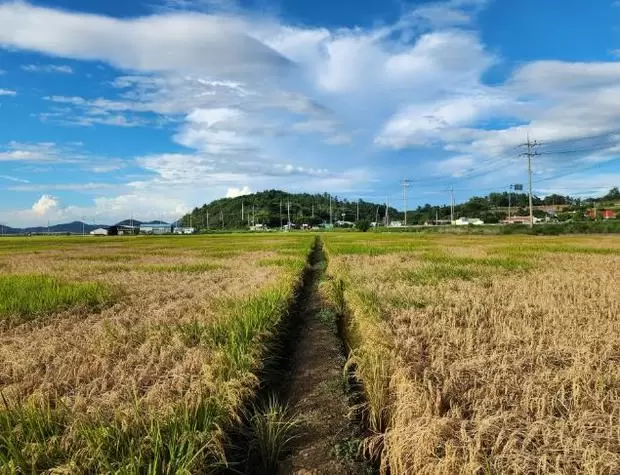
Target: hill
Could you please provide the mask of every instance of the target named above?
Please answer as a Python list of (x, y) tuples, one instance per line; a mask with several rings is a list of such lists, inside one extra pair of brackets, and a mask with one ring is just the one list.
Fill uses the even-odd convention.
[[(293, 194), (278, 190), (269, 190), (235, 198), (219, 199), (195, 209), (179, 221), (179, 225), (190, 226), (202, 229), (244, 229), (253, 223), (266, 225), (274, 229), (287, 222), (287, 209), (289, 202), (291, 222), (297, 225), (305, 223), (313, 225), (330, 222), (329, 208), (330, 194)], [(474, 196), (464, 203), (456, 204), (454, 208), (454, 217), (480, 218), (487, 223), (497, 223), (506, 218), (510, 204), (511, 215), (524, 216), (528, 215), (528, 195), (524, 193), (504, 193), (491, 193), (486, 196)], [(609, 193), (599, 198), (584, 199), (554, 194), (542, 198), (533, 196), (533, 205), (539, 207), (561, 205), (564, 209), (564, 215), (558, 214), (559, 219), (582, 219), (586, 210), (594, 205), (613, 208), (614, 202), (620, 200), (619, 188), (612, 188)], [(382, 222), (385, 218), (385, 204), (368, 202), (363, 200), (351, 201), (332, 195), (332, 220), (356, 221), (359, 206), (359, 219)], [(452, 217), (450, 205), (438, 205), (424, 204), (407, 212), (407, 224), (422, 224), (436, 220), (448, 220)], [(404, 213), (390, 206), (389, 211), (390, 220), (404, 220)], [(537, 208), (534, 214), (541, 218), (546, 215), (546, 211)]]
[[(234, 198), (219, 199), (195, 209), (179, 221), (180, 225), (206, 228), (208, 223), (210, 229), (242, 229), (253, 223), (266, 225), (275, 228), (287, 223), (289, 203), (291, 222), (298, 225), (305, 223), (312, 225), (330, 222), (330, 194), (293, 194), (278, 190), (269, 190), (261, 192)], [(352, 201), (332, 196), (331, 203), (333, 221), (342, 219), (346, 221), (356, 221), (359, 204), (359, 218), (371, 221), (384, 219), (385, 211), (385, 205), (364, 201)], [(391, 216), (403, 215), (394, 208), (390, 207), (389, 212)]]

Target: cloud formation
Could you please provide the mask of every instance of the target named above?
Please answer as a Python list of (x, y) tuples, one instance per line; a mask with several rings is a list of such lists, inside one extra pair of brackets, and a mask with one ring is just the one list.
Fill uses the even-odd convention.
[(42, 73), (50, 73), (69, 74), (73, 74), (74, 71), (73, 68), (67, 65), (53, 65), (49, 64), (43, 65), (31, 64), (26, 65), (22, 65), (21, 68), (22, 70), (27, 72)]
[[(96, 206), (110, 205), (116, 212), (134, 196), (166, 196), (153, 202), (169, 213), (233, 192), (269, 187), (338, 192), (373, 190), (378, 180), (387, 178), (380, 169), (390, 160), (397, 170), (414, 167), (420, 177), (432, 178), (436, 188), (455, 179), (489, 185), (503, 183), (524, 172), (514, 149), (531, 133), (537, 139), (554, 146), (620, 129), (620, 62), (533, 61), (519, 65), (500, 83), (487, 84), (485, 75), (504, 60), (485, 45), (476, 24), (478, 13), (489, 3), (484, 0), (451, 0), (424, 4), (404, 12), (396, 21), (371, 27), (331, 28), (303, 26), (245, 12), (236, 3), (219, 0), (165, 0), (148, 16), (126, 19), (56, 10), (18, 2), (0, 2), (0, 45), (66, 59), (101, 61), (119, 70), (106, 92), (89, 98), (72, 94), (43, 96), (48, 109), (38, 116), (49, 123), (100, 127), (154, 127), (170, 136), (171, 152), (139, 154), (132, 163), (144, 173), (126, 180), (122, 194), (98, 201)], [(540, 179), (577, 169), (585, 163), (611, 161), (609, 153), (544, 158), (535, 165)], [(68, 158), (48, 145), (11, 144), (0, 152), (0, 161), (45, 162)], [(107, 174), (119, 169), (118, 164), (96, 163), (89, 169)], [(28, 65), (34, 71), (44, 71), (47, 66)]]

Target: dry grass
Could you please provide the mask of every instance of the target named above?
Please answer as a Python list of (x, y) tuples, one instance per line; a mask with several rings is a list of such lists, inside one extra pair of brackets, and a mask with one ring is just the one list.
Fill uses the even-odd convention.
[(579, 473), (602, 474), (620, 473), (620, 240), (613, 236), (581, 238), (485, 237), (393, 237), (359, 243), (354, 236), (330, 236), (327, 240), (332, 278), (343, 280), (342, 298), (348, 306), (348, 339), (354, 348), (352, 360), (365, 384), (367, 421), (373, 434), (366, 442), (366, 449), (381, 457), (383, 471), (395, 474), (512, 473)]
[[(0, 260), (12, 274), (41, 274), (72, 281), (93, 281), (121, 289), (122, 297), (109, 307), (90, 312), (86, 307), (60, 309), (51, 315), (0, 330), (0, 473), (38, 472), (54, 468), (69, 473), (94, 472), (150, 473), (204, 471), (213, 463), (223, 463), (221, 425), (234, 418), (246, 396), (254, 390), (257, 383), (254, 373), (260, 369), (264, 348), (263, 340), (283, 315), (297, 283), (312, 240), (311, 236), (287, 237), (273, 243), (274, 237), (211, 236), (171, 238), (126, 238), (99, 240), (52, 239), (30, 240), (13, 239), (0, 242)], [(281, 249), (297, 254), (297, 266), (265, 267), (258, 262), (277, 259)], [(236, 253), (222, 257), (208, 257), (232, 249)]]

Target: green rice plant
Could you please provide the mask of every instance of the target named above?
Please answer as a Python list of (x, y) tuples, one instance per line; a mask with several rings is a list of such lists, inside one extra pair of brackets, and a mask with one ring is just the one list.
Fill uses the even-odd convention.
[(221, 350), (222, 361), (218, 368), (221, 379), (227, 380), (249, 371), (256, 366), (257, 361), (264, 349), (258, 342), (269, 336), (279, 321), (284, 316), (292, 295), (292, 291), (283, 286), (278, 286), (264, 291), (256, 295), (241, 301), (231, 300), (221, 302), (223, 316), (209, 327), (207, 332), (209, 341)]
[(99, 415), (78, 424), (75, 450), (72, 456), (72, 461), (83, 469), (94, 473), (153, 474), (180, 474), (203, 473), (226, 464), (221, 440), (219, 426), (226, 423), (229, 416), (226, 408), (218, 399), (206, 397), (193, 404), (182, 402), (168, 415), (151, 414), (141, 411), (137, 406), (132, 414), (126, 415), (118, 414), (106, 423), (105, 415)]
[(199, 322), (197, 318), (193, 318), (190, 322), (186, 323), (177, 324), (176, 328), (179, 335), (184, 344), (189, 347), (193, 347), (200, 344), (208, 333), (208, 325)]
[(293, 269), (297, 269), (304, 264), (305, 261), (302, 257), (298, 258), (282, 257), (277, 258), (270, 258), (262, 259), (258, 261), (258, 265), (262, 267), (281, 267)]
[(61, 444), (61, 436), (65, 430), (67, 419), (66, 411), (62, 408), (53, 407), (49, 401), (41, 402), (32, 401), (10, 404), (2, 394), (2, 406), (0, 406), (0, 474), (17, 473), (38, 473), (56, 466), (63, 456), (63, 448)]
[(250, 448), (252, 465), (256, 464), (260, 469), (255, 473), (276, 473), (278, 462), (281, 461), (291, 447), (295, 439), (299, 437), (300, 418), (291, 412), (287, 405), (280, 403), (276, 396), (271, 394), (264, 403), (253, 408), (253, 412), (249, 419), (249, 428), (251, 436)]
[(82, 306), (92, 308), (108, 303), (114, 298), (115, 292), (108, 287), (99, 283), (89, 282), (66, 282), (50, 276), (40, 275), (6, 275), (0, 277), (0, 320), (4, 319), (11, 323), (18, 323), (48, 314), (69, 308)]

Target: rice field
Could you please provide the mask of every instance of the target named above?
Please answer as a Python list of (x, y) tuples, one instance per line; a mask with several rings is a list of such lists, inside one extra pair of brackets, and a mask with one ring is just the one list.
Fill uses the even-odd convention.
[(620, 473), (620, 239), (614, 236), (567, 237), (451, 236), (376, 234), (331, 234), (325, 236), (332, 300), (343, 315), (344, 336), (351, 351), (348, 367), (363, 384), (365, 399), (362, 412), (368, 433), (364, 443), (365, 452), (376, 459), (385, 474), (611, 474)]
[(225, 467), (226, 428), (237, 421), (245, 403), (256, 390), (269, 339), (282, 320), (298, 286), (314, 237), (309, 235), (271, 236), (226, 235), (173, 238), (15, 238), (0, 240), (0, 474), (43, 473), (204, 473)]
[[(262, 386), (261, 376), (298, 289), (316, 236), (304, 233), (284, 234), (90, 238), (6, 238), (0, 244), (0, 475), (31, 473), (191, 474), (243, 470), (229, 459), (230, 429), (243, 422), (257, 434), (254, 448), (268, 460), (271, 474), (297, 422), (276, 399), (267, 399), (256, 414), (244, 412)], [(364, 428), (363, 451), (385, 474), (620, 474), (620, 239), (612, 235), (556, 237), (346, 233), (322, 233), (327, 258), (327, 280), (319, 285), (340, 315), (341, 334), (350, 353), (345, 369), (361, 382), (363, 397), (356, 407)]]

